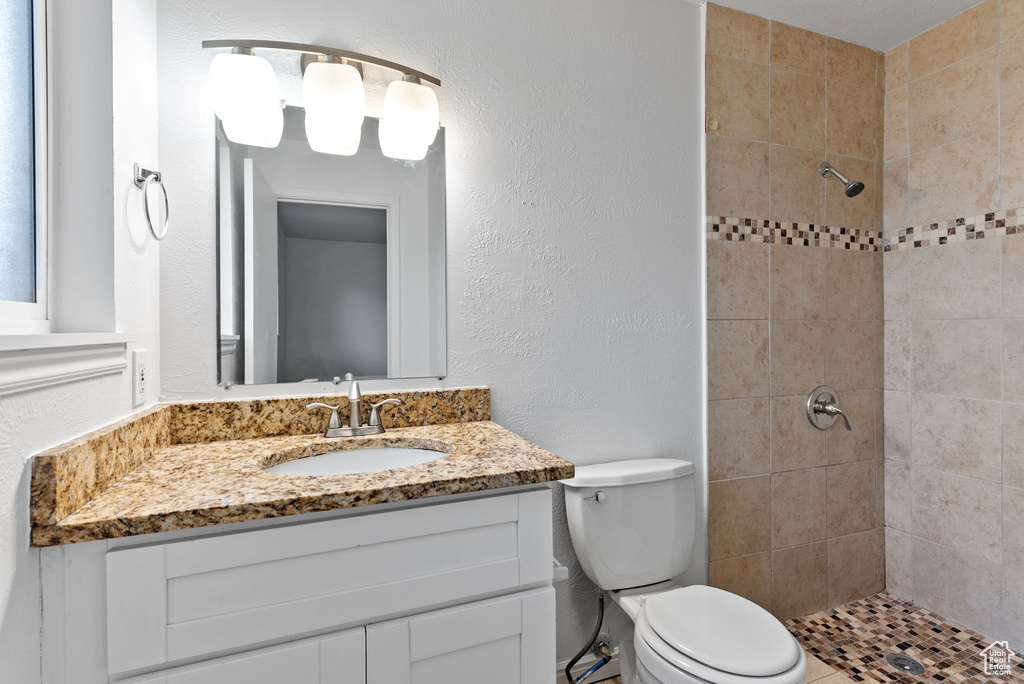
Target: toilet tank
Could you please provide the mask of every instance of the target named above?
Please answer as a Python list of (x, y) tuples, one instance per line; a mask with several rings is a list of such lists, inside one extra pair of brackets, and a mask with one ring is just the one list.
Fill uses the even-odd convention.
[(564, 481), (567, 518), (573, 546), (584, 571), (595, 584), (605, 590), (630, 588), (664, 581), (682, 574), (690, 562), (696, 525), (694, 466), (686, 461), (671, 459), (643, 459), (576, 467), (575, 478)]

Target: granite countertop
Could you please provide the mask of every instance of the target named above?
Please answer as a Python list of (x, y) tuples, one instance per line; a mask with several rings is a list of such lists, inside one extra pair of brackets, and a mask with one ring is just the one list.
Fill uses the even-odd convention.
[[(33, 526), (33, 542), (37, 547), (186, 529), (214, 525), (554, 481), (573, 477), (574, 466), (490, 421), (476, 421), (394, 428), (382, 435), (355, 438), (327, 439), (318, 435), (290, 435), (195, 443), (157, 445), (149, 457), (66, 516)], [(428, 448), (448, 454), (434, 461), (400, 469), (359, 474), (309, 477), (266, 473), (265, 468), (294, 459), (334, 451), (378, 446)]]

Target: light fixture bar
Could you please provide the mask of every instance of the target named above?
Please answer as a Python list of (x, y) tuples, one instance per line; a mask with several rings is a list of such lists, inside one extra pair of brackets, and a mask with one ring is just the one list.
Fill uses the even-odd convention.
[(362, 54), (330, 47), (291, 42), (250, 39), (243, 40), (235, 39), (224, 40), (204, 40), (202, 44), (203, 49), (233, 48), (266, 49), (335, 56), (344, 59), (377, 66), (400, 72), (406, 75), (415, 76), (424, 81), (440, 87), (442, 82), (437, 78), (415, 69), (390, 61)]

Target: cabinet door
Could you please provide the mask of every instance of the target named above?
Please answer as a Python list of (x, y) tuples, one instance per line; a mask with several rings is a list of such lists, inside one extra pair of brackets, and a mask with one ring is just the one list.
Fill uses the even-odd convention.
[(254, 651), (168, 671), (158, 676), (149, 675), (126, 683), (131, 684), (365, 684), (365, 631), (360, 628), (338, 634)]
[(367, 684), (479, 684), (482, 680), (492, 684), (535, 684), (552, 681), (555, 669), (554, 636), (554, 590), (549, 587), (368, 627), (366, 641)]

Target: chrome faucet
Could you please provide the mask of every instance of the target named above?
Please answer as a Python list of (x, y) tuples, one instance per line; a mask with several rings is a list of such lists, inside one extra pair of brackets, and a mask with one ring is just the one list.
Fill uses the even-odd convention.
[(838, 396), (834, 389), (827, 386), (819, 386), (810, 393), (806, 405), (806, 410), (809, 420), (813, 426), (821, 430), (826, 430), (834, 424), (837, 418), (841, 416), (848, 431), (852, 431), (852, 425), (847, 414), (838, 404)]
[(371, 414), (368, 424), (362, 425), (361, 410), (362, 395), (357, 381), (352, 381), (348, 395), (350, 418), (350, 423), (348, 427), (343, 426), (338, 413), (340, 406), (332, 406), (322, 403), (312, 403), (307, 406), (307, 410), (318, 408), (326, 408), (332, 411), (325, 437), (332, 438), (362, 436), (382, 434), (386, 431), (381, 422), (379, 408), (385, 405), (401, 405), (401, 400), (393, 397), (371, 405)]

